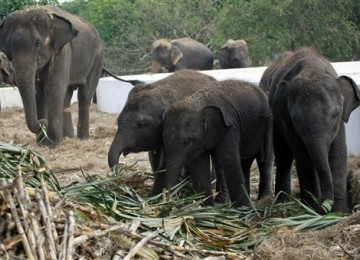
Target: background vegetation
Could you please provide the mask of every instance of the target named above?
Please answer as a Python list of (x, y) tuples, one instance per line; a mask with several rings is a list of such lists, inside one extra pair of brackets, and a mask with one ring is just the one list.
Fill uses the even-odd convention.
[(54, 4), (89, 21), (97, 28), (104, 42), (106, 53), (106, 66), (119, 75), (134, 74), (149, 72), (151, 53), (151, 45), (154, 40), (161, 38), (170, 38), (191, 37), (207, 45), (213, 52), (216, 59), (219, 48), (230, 38), (235, 39), (244, 39), (248, 42), (249, 50), (253, 66), (264, 66), (280, 53), (284, 51), (297, 49), (302, 46), (311, 46), (332, 61), (347, 61), (360, 59), (360, 1), (356, 0), (215, 0), (77, 0), (61, 3), (56, 0), (2, 0), (0, 6), (0, 13), (1, 17), (16, 9), (21, 9), (27, 6), (37, 4)]

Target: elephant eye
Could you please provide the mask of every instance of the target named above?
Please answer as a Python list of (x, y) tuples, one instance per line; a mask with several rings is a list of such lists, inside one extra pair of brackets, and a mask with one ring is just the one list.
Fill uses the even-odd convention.
[(139, 128), (143, 128), (147, 125), (145, 121), (144, 120), (140, 120), (142, 121), (137, 122), (137, 127)]
[(36, 49), (39, 50), (41, 46), (41, 42), (40, 39), (36, 39), (35, 44)]
[(184, 147), (189, 147), (192, 143), (192, 142), (191, 138), (188, 138), (184, 140), (183, 141), (182, 143)]

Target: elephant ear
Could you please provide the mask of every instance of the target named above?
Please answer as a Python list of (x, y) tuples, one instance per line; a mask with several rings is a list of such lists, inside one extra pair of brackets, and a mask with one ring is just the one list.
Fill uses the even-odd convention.
[(53, 47), (57, 55), (60, 51), (61, 51), (62, 47), (78, 35), (78, 31), (69, 20), (65, 18), (54, 13), (49, 14), (52, 18), (52, 27), (51, 36)]
[(205, 145), (207, 149), (212, 149), (221, 139), (229, 130), (229, 128), (232, 124), (225, 115), (223, 111), (218, 107), (212, 106), (208, 106), (203, 108), (201, 112), (203, 123)]
[(360, 105), (360, 92), (356, 84), (352, 78), (345, 76), (341, 76), (337, 78), (342, 90), (342, 94), (344, 98), (343, 113), (342, 117), (345, 123), (346, 122), (347, 123), (349, 119), (351, 112)]
[(176, 65), (180, 60), (183, 56), (183, 54), (178, 46), (173, 46), (171, 49), (171, 60), (173, 65)]
[(9, 44), (8, 36), (9, 34), (9, 26), (6, 26), (7, 21), (11, 18), (7, 17), (0, 25), (0, 50), (4, 52), (7, 56), (10, 61), (12, 58), (10, 51)]
[(5, 72), (4, 73), (8, 76), (10, 76), (10, 64), (7, 58), (3, 57), (3, 56), (0, 52), (0, 70)]

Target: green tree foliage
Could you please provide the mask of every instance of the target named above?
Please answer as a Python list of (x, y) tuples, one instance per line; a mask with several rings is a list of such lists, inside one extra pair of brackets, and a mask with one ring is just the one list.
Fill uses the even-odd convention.
[(50, 4), (57, 5), (59, 4), (57, 0), (1, 0), (0, 5), (0, 21), (8, 14), (13, 11), (23, 9), (29, 6), (34, 5), (45, 5)]
[(354, 18), (353, 8), (354, 4), (358, 4), (353, 1), (345, 0), (285, 0), (281, 1), (271, 0), (260, 0), (252, 1), (240, 0), (238, 1), (228, 1), (224, 8), (220, 12), (216, 25), (217, 27), (215, 31), (222, 31), (222, 37), (244, 38), (248, 42), (251, 55), (255, 65), (263, 65), (277, 54), (289, 50), (295, 50), (303, 46), (310, 46), (317, 50), (328, 58), (333, 61), (341, 61), (359, 58), (358, 54), (359, 50), (359, 29), (356, 25)]
[[(97, 28), (104, 43), (106, 56), (105, 61), (107, 67), (119, 75), (144, 73), (149, 71), (151, 60), (151, 46), (153, 41), (160, 38), (173, 39), (183, 37), (193, 38), (205, 44), (213, 51), (215, 60), (220, 47), (230, 38), (235, 39), (243, 39), (247, 41), (253, 66), (262, 66), (267, 64), (282, 51), (294, 50), (304, 46), (311, 46), (332, 61), (344, 61), (360, 59), (360, 0), (206, 0), (73, 0), (61, 4), (62, 8), (87, 20)], [(33, 4), (52, 3), (57, 4), (57, 0), (1, 0), (0, 9), (0, 14), (5, 15), (10, 11)]]

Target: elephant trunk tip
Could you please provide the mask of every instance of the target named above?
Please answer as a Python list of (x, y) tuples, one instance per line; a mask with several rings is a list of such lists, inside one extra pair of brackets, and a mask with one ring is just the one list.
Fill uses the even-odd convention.
[(46, 132), (47, 126), (48, 128), (48, 123), (46, 119), (41, 119), (36, 122), (27, 120), (27, 125), (30, 131), (33, 133), (37, 134), (42, 132)]

